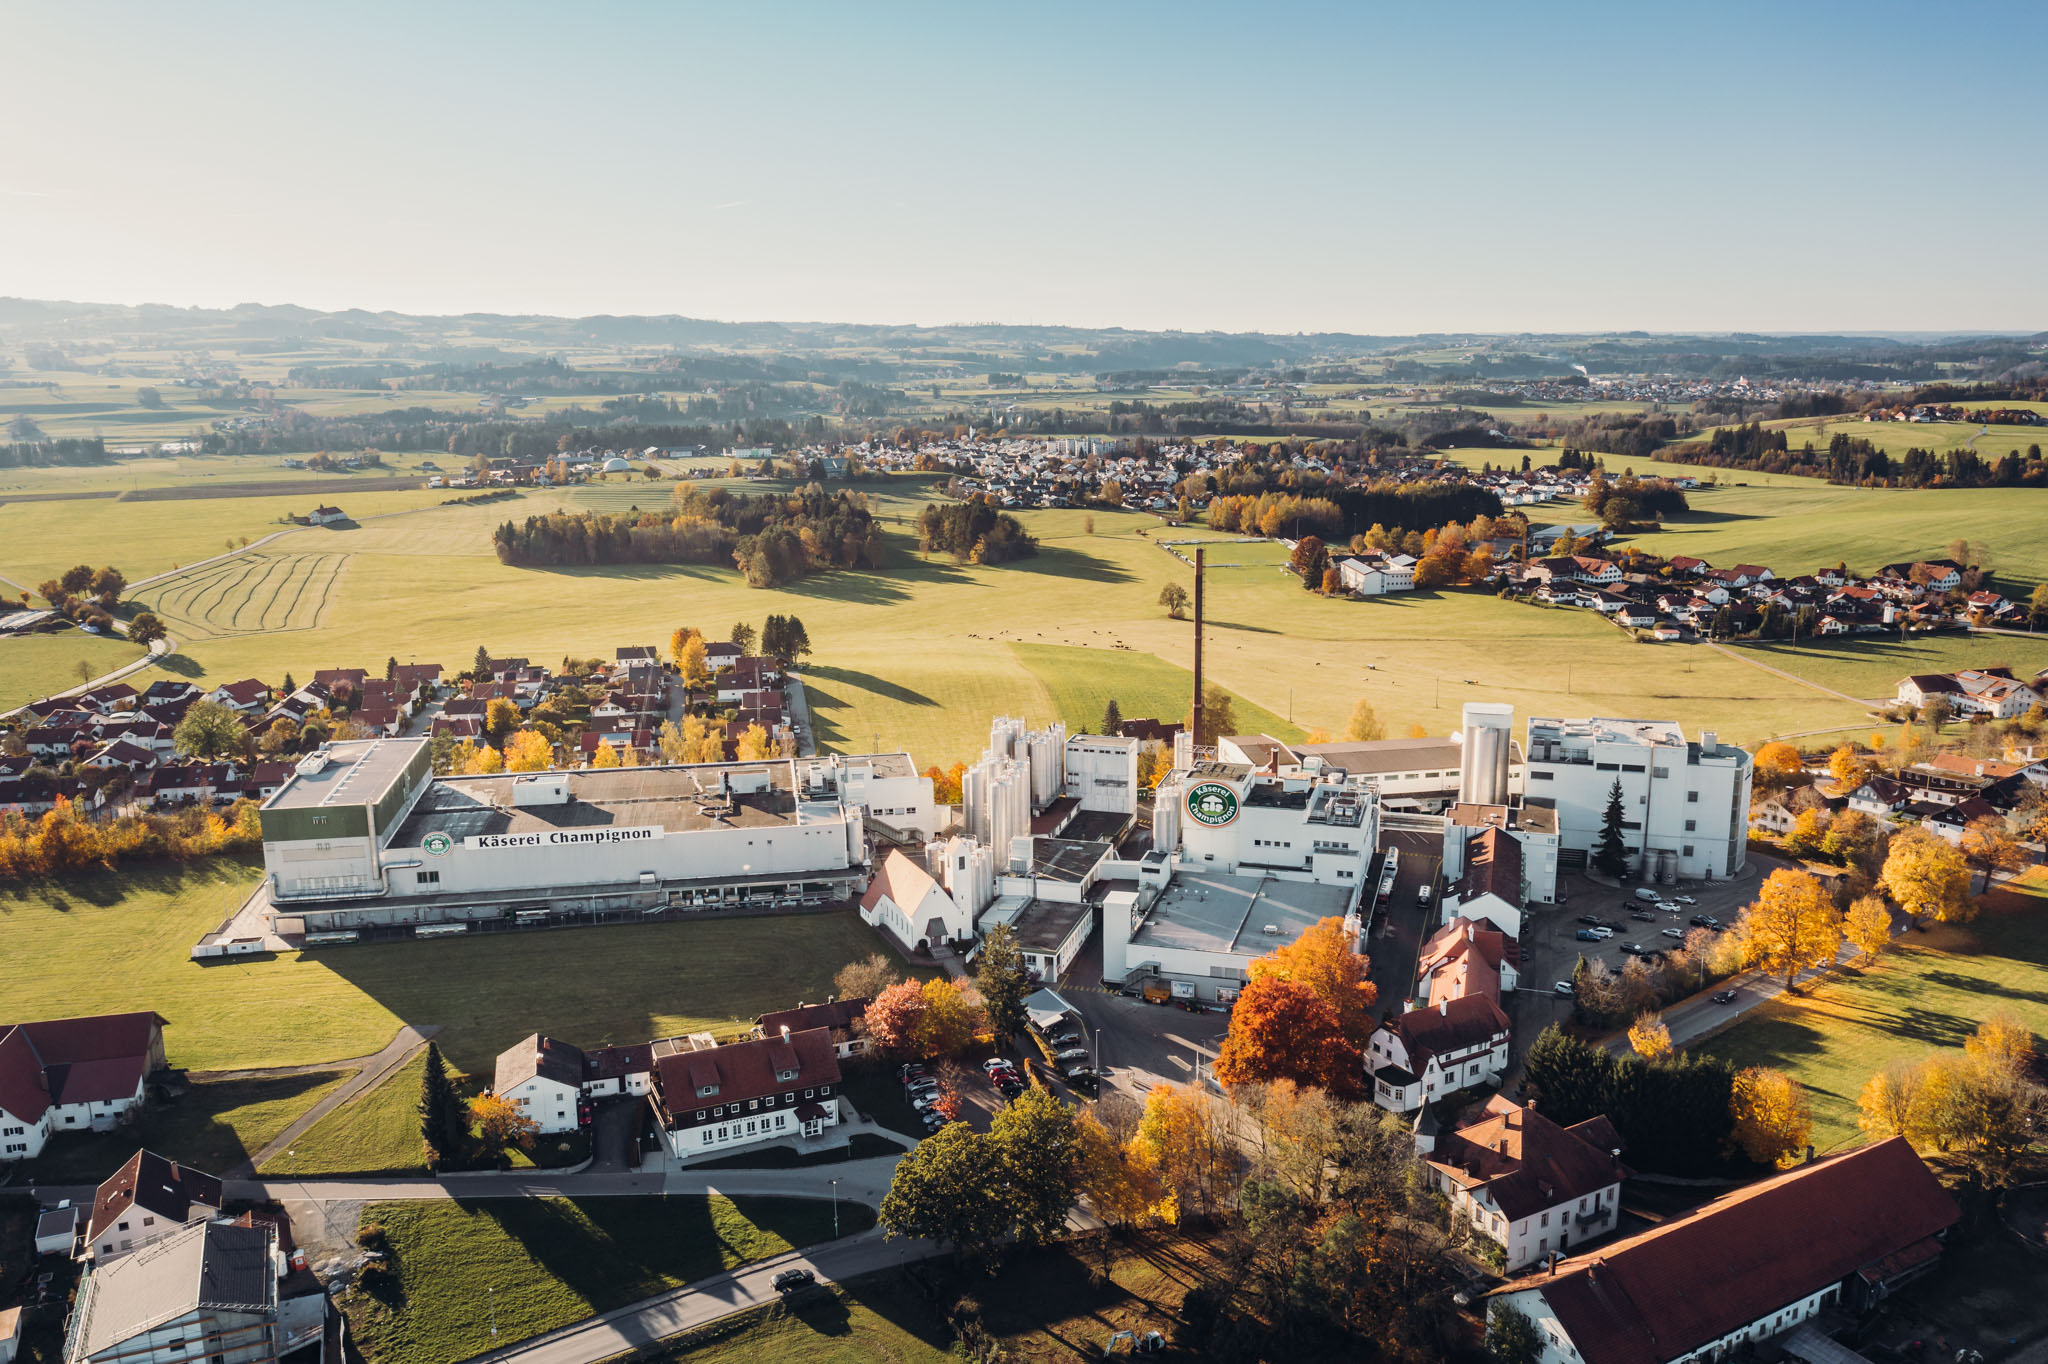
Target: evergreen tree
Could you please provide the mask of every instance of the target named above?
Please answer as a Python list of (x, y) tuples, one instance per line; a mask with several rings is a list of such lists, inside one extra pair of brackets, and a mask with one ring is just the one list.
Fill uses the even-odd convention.
[(1622, 829), (1624, 814), (1622, 786), (1617, 777), (1611, 787), (1603, 819), (1600, 840), (1594, 855), (1595, 866), (1602, 875), (1618, 879), (1626, 873), (1628, 865)]
[(785, 625), (789, 645), (788, 661), (795, 663), (800, 656), (809, 655), (813, 649), (801, 619), (793, 615), (786, 618)]
[(761, 653), (765, 656), (786, 661), (788, 657), (788, 633), (784, 618), (777, 614), (769, 614), (762, 626), (759, 639)]
[(1117, 700), (1113, 697), (1108, 700), (1101, 723), (1100, 734), (1109, 737), (1120, 737), (1122, 721), (1120, 710)]
[(428, 1165), (435, 1169), (459, 1164), (467, 1138), (467, 1111), (456, 1094), (445, 1062), (436, 1043), (429, 1042), (417, 1111), (420, 1119), (422, 1140)]
[(1023, 1030), (1027, 1021), (1023, 1000), (1031, 989), (1030, 978), (1013, 928), (1006, 924), (994, 927), (984, 938), (975, 981), (982, 994), (984, 1009), (998, 1039), (1007, 1038)]
[(296, 692), (297, 687), (291, 675), (288, 671), (284, 676), (279, 693), (280, 697), (288, 697)]
[(385, 680), (395, 682), (398, 666), (395, 656), (388, 657), (385, 675)]
[(486, 647), (481, 645), (477, 649), (474, 661), (474, 671), (478, 680), (488, 680), (491, 673), (491, 658)]

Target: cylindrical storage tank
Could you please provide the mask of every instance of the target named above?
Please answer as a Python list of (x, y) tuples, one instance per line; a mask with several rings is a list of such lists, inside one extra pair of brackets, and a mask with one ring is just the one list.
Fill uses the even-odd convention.
[(1180, 782), (1170, 780), (1160, 783), (1155, 792), (1152, 821), (1153, 843), (1154, 848), (1171, 856), (1178, 852), (1180, 833), (1180, 811), (1182, 792)]
[(1506, 805), (1509, 793), (1509, 770), (1513, 708), (1504, 704), (1474, 702), (1463, 706), (1461, 745), (1459, 799), (1465, 804)]

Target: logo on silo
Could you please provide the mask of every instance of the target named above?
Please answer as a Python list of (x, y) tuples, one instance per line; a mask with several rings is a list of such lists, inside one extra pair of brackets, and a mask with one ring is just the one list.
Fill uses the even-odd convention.
[(1219, 783), (1209, 782), (1196, 785), (1188, 793), (1186, 804), (1190, 817), (1200, 824), (1211, 827), (1222, 827), (1234, 821), (1239, 811), (1238, 797), (1232, 789)]
[(435, 856), (446, 855), (453, 847), (453, 838), (445, 832), (436, 831), (427, 834), (422, 840), (422, 848), (425, 853)]

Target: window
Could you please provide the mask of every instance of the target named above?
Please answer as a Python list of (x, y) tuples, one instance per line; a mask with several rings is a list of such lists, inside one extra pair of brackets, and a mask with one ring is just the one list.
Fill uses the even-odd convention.
[(698, 1090), (698, 1097), (709, 1097), (715, 1095), (718, 1091), (719, 1087), (715, 1084), (701, 1086)]
[(441, 878), (438, 870), (431, 871), (420, 871), (415, 874), (416, 884), (423, 885), (438, 884)]
[(127, 1231), (130, 1227), (129, 1222), (125, 1221), (117, 1222), (117, 1230)]
[(796, 1101), (796, 1096), (794, 1091), (784, 1094), (784, 1101), (785, 1105), (793, 1105)]
[(1683, 857), (1692, 857), (1694, 854), (1694, 845), (1683, 845), (1681, 851)]
[(1654, 778), (1668, 778), (1670, 774), (1670, 769), (1663, 767), (1653, 767), (1652, 774)]
[(1687, 791), (1687, 799), (1689, 803), (1697, 803), (1699, 798), (1699, 792), (1695, 790)]
[(1621, 764), (1621, 770), (1625, 772), (1641, 773), (1645, 771), (1645, 764), (1635, 763), (1637, 764)]
[(749, 1100), (747, 1107), (749, 1112), (757, 1111), (759, 1105), (759, 1101), (755, 1100)]
[(143, 1218), (143, 1225), (145, 1227), (154, 1225), (156, 1219), (152, 1216)]
[(1529, 772), (1529, 776), (1536, 780), (1550, 781), (1554, 779), (1554, 773), (1546, 770), (1537, 770)]
[(703, 1121), (707, 1116), (707, 1110), (697, 1110), (695, 1116), (697, 1121)]
[(777, 1077), (778, 1081), (785, 1082), (793, 1081), (797, 1078), (798, 1072), (795, 1068), (777, 1072)]
[(807, 1088), (804, 1092), (804, 1096), (807, 1100), (813, 1097), (813, 1089)]
[(1696, 830), (1696, 820), (1692, 819), (1687, 819), (1684, 823), (1684, 829), (1688, 832), (1692, 832)]

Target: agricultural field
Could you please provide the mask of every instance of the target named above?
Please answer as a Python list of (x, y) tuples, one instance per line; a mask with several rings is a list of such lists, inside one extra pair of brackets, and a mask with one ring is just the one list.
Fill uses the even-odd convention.
[(1938, 452), (1967, 447), (1991, 462), (2009, 452), (2025, 453), (2029, 446), (2048, 445), (2048, 432), (2039, 427), (2009, 426), (1985, 426), (1956, 422), (1915, 423), (1890, 421), (1868, 422), (1856, 417), (1790, 419), (1764, 423), (1768, 428), (1785, 430), (1789, 445), (1795, 449), (1809, 443), (1823, 450), (1837, 434), (1869, 441), (1873, 446), (1897, 457), (1914, 448)]
[(0, 638), (0, 712), (77, 685), (81, 680), (79, 663), (85, 663), (85, 678), (97, 677), (142, 657), (144, 650), (122, 638), (92, 635), (75, 628), (55, 633)]
[[(525, 1198), (371, 1204), (362, 1223), (382, 1226), (397, 1268), (401, 1301), (398, 1311), (358, 1289), (344, 1299), (354, 1337), (369, 1364), (444, 1364), (490, 1349), (494, 1319), (498, 1345), (513, 1343), (714, 1274), (832, 1237), (833, 1211), (818, 1200), (712, 1197)], [(851, 1234), (872, 1225), (872, 1209), (850, 1201), (839, 1208), (842, 1231)]]
[(1738, 1066), (1769, 1065), (1787, 1070), (1806, 1087), (1815, 1122), (1812, 1143), (1822, 1153), (1859, 1143), (1857, 1096), (1870, 1076), (1895, 1060), (1916, 1061), (1937, 1048), (1957, 1048), (1987, 1014), (2000, 1009), (2013, 1011), (2037, 1034), (2048, 1033), (2048, 883), (2037, 870), (2029, 880), (1993, 893), (1988, 911), (1974, 923), (1906, 933), (1886, 955), (1865, 970), (1846, 972), (1797, 998), (1781, 996), (1755, 1008), (1698, 1048)]
[[(351, 559), (349, 553), (326, 550), (296, 551), (301, 537), (294, 536), (270, 547), (193, 570), (137, 592), (130, 600), (138, 607), (159, 614), (181, 646), (202, 640), (237, 635), (266, 635), (317, 629)], [(322, 537), (307, 535), (307, 543), (318, 543)]]
[[(93, 1007), (109, 1011), (153, 1009), (165, 1018), (169, 1060), (174, 1067), (209, 1070), (332, 1064), (381, 1050), (405, 1022), (441, 1024), (439, 1043), (454, 1069), (487, 1074), (499, 1050), (537, 1029), (589, 1046), (703, 1031), (733, 1034), (766, 1010), (828, 995), (838, 966), (883, 949), (882, 941), (850, 911), (798, 916), (714, 919), (486, 935), (456, 940), (370, 944), (201, 965), (188, 959), (189, 946), (240, 906), (261, 874), (260, 865), (244, 858), (216, 857), (182, 867), (168, 864), (125, 865), (118, 871), (0, 889), (0, 995), (16, 1017), (62, 1017), (77, 1011), (77, 981), (97, 981)], [(537, 996), (530, 983), (545, 976), (559, 986)]]
[(1737, 643), (1728, 647), (1825, 687), (1852, 695), (1889, 701), (1894, 695), (1897, 682), (1909, 674), (1950, 672), (1969, 667), (2006, 666), (2024, 680), (2048, 668), (2048, 636), (2036, 638), (2014, 636), (1947, 634), (1909, 636), (1902, 644), (1897, 638), (1783, 643)]

